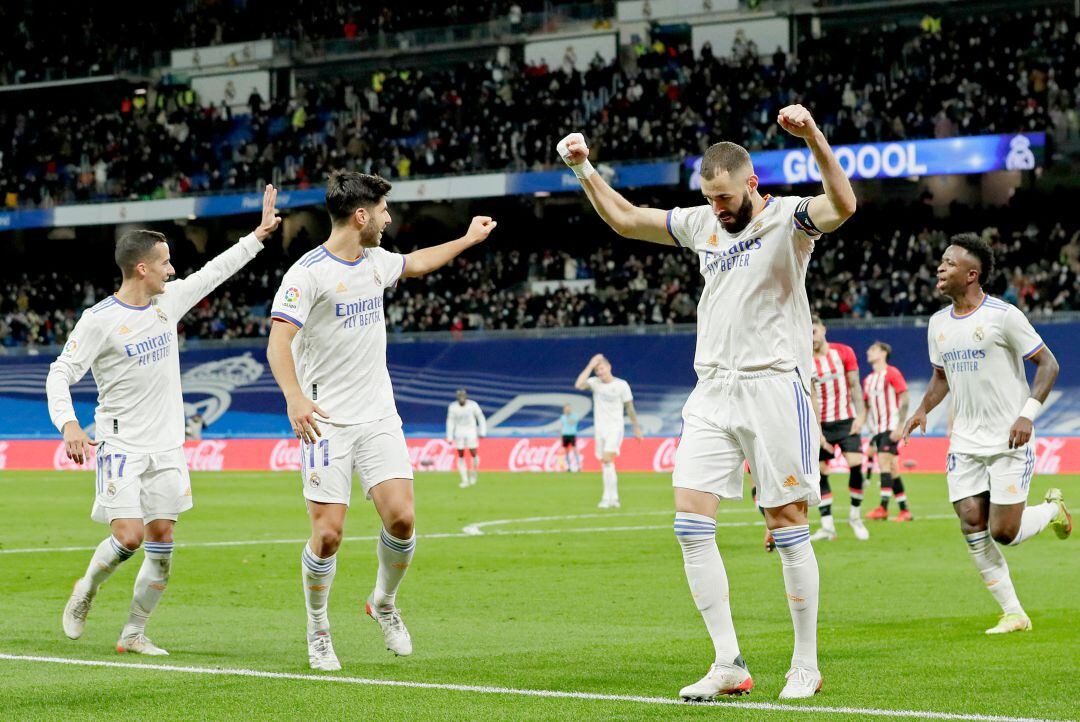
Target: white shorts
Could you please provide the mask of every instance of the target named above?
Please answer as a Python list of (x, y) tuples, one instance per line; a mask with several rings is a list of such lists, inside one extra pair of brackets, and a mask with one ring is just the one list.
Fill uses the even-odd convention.
[(721, 499), (742, 499), (744, 460), (748, 462), (758, 490), (758, 504), (768, 509), (803, 500), (813, 507), (820, 502), (820, 475), (817, 457), (820, 431), (808, 394), (795, 372), (729, 373), (714, 379), (699, 380), (683, 408), (683, 432), (675, 455), (673, 486), (711, 493)]
[(456, 450), (472, 449), (474, 450), (478, 448), (478, 436), (475, 434), (462, 434), (454, 436), (453, 443)]
[(144, 523), (160, 519), (176, 520), (180, 514), (193, 506), (190, 478), (183, 447), (150, 454), (128, 453), (107, 445), (103, 442), (97, 446), (96, 492), (91, 514), (93, 520), (108, 524), (117, 519), (142, 519)]
[(313, 444), (301, 443), (301, 469), (304, 497), (315, 502), (350, 504), (353, 474), (359, 475), (366, 498), (370, 498), (371, 489), (382, 482), (397, 478), (413, 479), (413, 474), (400, 417), (396, 414), (373, 422), (349, 425), (319, 424), (323, 435)]
[(1025, 447), (987, 456), (961, 453), (950, 453), (947, 458), (947, 479), (950, 503), (989, 491), (991, 504), (1010, 505), (1026, 502), (1035, 466), (1034, 438)]
[(595, 455), (598, 460), (602, 460), (606, 454), (611, 453), (618, 457), (624, 436), (623, 429), (613, 430), (609, 430), (595, 429)]

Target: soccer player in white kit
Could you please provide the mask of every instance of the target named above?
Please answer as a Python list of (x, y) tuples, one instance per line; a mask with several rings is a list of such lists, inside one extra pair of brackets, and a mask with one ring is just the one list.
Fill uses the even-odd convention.
[[(68, 638), (77, 639), (83, 634), (89, 609), (102, 583), (143, 544), (146, 556), (136, 578), (129, 616), (117, 643), (117, 651), (154, 655), (169, 654), (145, 637), (146, 624), (164, 592), (170, 576), (175, 523), (181, 513), (192, 507), (192, 491), (184, 452), (185, 418), (181, 387), (177, 324), (188, 310), (262, 251), (264, 241), (282, 222), (275, 214), (276, 189), (268, 185), (264, 193), (261, 223), (256, 230), (185, 279), (166, 282), (174, 273), (165, 235), (147, 230), (128, 231), (118, 240), (114, 256), (124, 278), (118, 291), (83, 313), (47, 376), (46, 387), (50, 417), (63, 436), (68, 458), (81, 464), (90, 457), (90, 446), (96, 446), (96, 486), (91, 518), (110, 525), (111, 533), (97, 548), (83, 577), (77, 581), (63, 613), (63, 629)], [(91, 441), (77, 420), (69, 389), (90, 369), (99, 392), (95, 418), (95, 440)]]
[(593, 396), (593, 413), (596, 457), (601, 462), (603, 490), (598, 508), (604, 509), (620, 507), (615, 459), (620, 453), (625, 427), (625, 414), (629, 416), (635, 437), (640, 439), (643, 435), (637, 420), (631, 388), (626, 381), (613, 375), (610, 362), (601, 354), (596, 354), (575, 381), (575, 388), (584, 391), (591, 391)]
[[(982, 284), (993, 272), (993, 250), (975, 233), (953, 235), (937, 269), (937, 289), (953, 303), (931, 317), (928, 327), (929, 356), (934, 371), (923, 400), (904, 427), (905, 439), (917, 427), (925, 433), (927, 414), (951, 392), (954, 413), (947, 464), (948, 495), (959, 518), (970, 555), (988, 589), (1003, 611), (998, 623), (985, 631), (989, 635), (1031, 630), (1032, 624), (1019, 601), (1006, 562), (996, 543), (1016, 546), (1051, 526), (1062, 540), (1071, 534), (1072, 521), (1059, 489), (1050, 488), (1041, 504), (1026, 506), (1035, 463), (1034, 423), (1059, 373), (1058, 361), (1019, 309), (984, 292)], [(1030, 391), (1023, 361), (1030, 360), (1037, 368)]]
[(484, 241), (497, 224), (488, 217), (475, 217), (463, 238), (403, 255), (381, 249), (382, 234), (391, 221), (386, 198), (392, 184), (377, 176), (341, 171), (332, 174), (327, 182), (326, 203), (333, 225), (328, 240), (299, 259), (285, 274), (274, 300), (267, 357), (274, 376), (284, 394), (291, 428), (301, 441), (302, 483), (313, 533), (301, 553), (302, 580), (307, 611), (307, 635), (310, 666), (321, 671), (341, 669), (330, 636), (327, 607), (352, 489), (353, 473), (359, 476), (365, 497), (372, 500), (383, 524), (376, 550), (378, 569), (373, 592), (366, 598), (365, 611), (380, 625), (388, 649), (401, 657), (412, 653), (412, 642), (394, 600), (413, 555), (415, 543), (412, 469), (386, 363), (386, 334), (383, 307), (384, 291), (403, 277), (419, 277), (438, 269), (470, 247)]
[[(474, 401), (468, 399), (467, 390), (463, 388), (456, 391), (456, 401), (451, 403), (448, 407), (446, 426), (446, 440), (454, 445), (458, 455), (458, 469), (461, 476), (460, 489), (476, 484), (480, 460), (478, 452), (479, 438), (486, 436), (486, 419), (479, 405)], [(468, 469), (465, 457), (466, 448), (470, 453), (473, 467)]]
[(720, 499), (742, 499), (744, 458), (758, 486), (758, 497), (781, 557), (786, 591), (795, 633), (795, 647), (781, 699), (810, 697), (822, 688), (816, 649), (819, 572), (809, 537), (806, 506), (819, 503), (819, 472), (814, 458), (820, 431), (810, 405), (811, 315), (805, 288), (806, 268), (817, 237), (840, 226), (855, 210), (856, 200), (850, 184), (809, 111), (799, 104), (780, 109), (777, 121), (786, 132), (805, 140), (821, 172), (825, 193), (811, 198), (761, 196), (748, 152), (734, 143), (717, 143), (707, 150), (701, 164), (701, 189), (706, 205), (666, 211), (635, 206), (609, 187), (588, 161), (588, 149), (581, 134), (571, 134), (560, 143), (559, 152), (577, 175), (600, 216), (622, 236), (692, 249), (697, 255), (705, 284), (698, 306), (698, 336), (695, 363), (698, 382), (683, 409), (684, 429), (674, 464), (675, 528), (692, 594), (714, 644), (716, 659), (705, 678), (681, 690), (682, 698), (699, 700), (748, 692), (754, 685), (741, 656), (731, 617), (727, 575), (715, 541), (715, 516)]

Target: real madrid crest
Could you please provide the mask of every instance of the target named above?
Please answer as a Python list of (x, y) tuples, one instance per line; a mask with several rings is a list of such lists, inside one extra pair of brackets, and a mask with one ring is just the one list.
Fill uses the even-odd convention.
[(982, 341), (984, 338), (984, 331), (982, 326), (977, 326), (974, 331), (973, 338), (977, 341)]
[(168, 318), (164, 311), (160, 307), (155, 307), (156, 313), (160, 321), (164, 324), (168, 324)]
[(374, 279), (377, 285), (381, 286), (383, 285), (382, 280), (377, 267), (372, 263), (373, 275)]
[(320, 478), (316, 473), (312, 473), (309, 478), (309, 483), (311, 487), (316, 488), (320, 485)]
[(107, 494), (110, 496), (114, 496), (116, 493), (116, 487), (114, 483), (110, 482), (107, 487)]

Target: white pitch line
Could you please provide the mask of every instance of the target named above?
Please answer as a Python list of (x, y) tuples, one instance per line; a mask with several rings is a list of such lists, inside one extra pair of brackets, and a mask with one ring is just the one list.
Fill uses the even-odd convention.
[[(520, 536), (616, 532), (670, 530), (671, 524), (655, 525), (592, 527), (559, 529), (538, 529), (496, 530), (480, 534), (457, 532), (418, 534), (418, 539), (448, 539), (475, 538), (479, 536)], [(179, 543), (175, 545), (177, 549), (219, 547), (271, 545), (269, 544), (299, 544), (309, 540), (305, 538), (237, 540)], [(67, 547), (47, 547), (0, 549), (0, 555), (13, 554), (47, 553), (93, 551), (97, 546), (71, 546)], [(743, 522), (717, 522), (717, 528), (734, 527), (763, 526), (765, 522), (759, 520)], [(379, 536), (345, 536), (341, 541), (376, 541)], [(919, 517), (920, 521), (955, 519), (955, 515), (930, 515)], [(524, 518), (515, 521), (526, 521)]]
[(239, 668), (215, 668), (158, 664), (146, 664), (0, 653), (0, 660), (165, 672), (218, 676), (233, 676), (280, 680), (291, 680), (434, 690), (483, 694), (661, 705), (684, 705), (696, 707), (722, 707), (734, 710), (757, 710), (802, 713), (818, 713), (951, 720), (978, 722), (1055, 722), (1037, 718), (914, 710), (902, 710), (871, 708), (788, 705), (768, 702), (726, 701), (687, 704), (676, 698), (488, 686), (394, 680), (341, 676), (276, 672)]
[[(477, 536), (485, 534), (483, 529), (490, 526), (504, 525), (518, 523), (528, 523), (544, 521), (557, 521), (598, 518), (623, 517), (634, 517), (654, 515), (667, 515), (673, 517), (674, 511), (668, 508), (667, 510), (636, 512), (624, 512), (594, 513), (574, 515), (540, 516), (521, 518), (500, 519), (475, 523), (467, 525), (462, 530), (466, 535)], [(752, 509), (728, 508), (730, 509), (719, 509), (716, 513), (743, 513), (752, 512)]]

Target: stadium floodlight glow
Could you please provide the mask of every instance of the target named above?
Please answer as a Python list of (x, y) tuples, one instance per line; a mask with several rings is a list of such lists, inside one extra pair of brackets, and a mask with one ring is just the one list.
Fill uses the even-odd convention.
[[(1034, 170), (1040, 165), (1044, 155), (1046, 142), (1045, 133), (1024, 133), (864, 144), (834, 146), (834, 153), (844, 173), (852, 179), (905, 178), (933, 175), (982, 173), (1001, 170)], [(821, 181), (820, 171), (809, 149), (800, 149), (754, 152), (753, 157), (755, 171), (761, 183), (786, 185)], [(700, 188), (699, 176), (701, 160), (700, 156), (683, 161), (690, 173), (689, 184), (692, 191)]]

